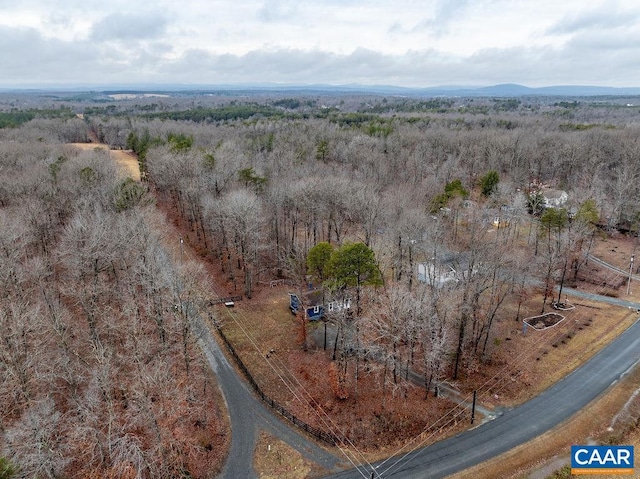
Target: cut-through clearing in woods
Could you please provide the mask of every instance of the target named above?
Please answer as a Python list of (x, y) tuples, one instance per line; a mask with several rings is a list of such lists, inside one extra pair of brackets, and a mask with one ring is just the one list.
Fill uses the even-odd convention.
[(108, 146), (103, 144), (89, 143), (74, 143), (71, 145), (85, 151), (89, 150), (100, 149), (109, 150), (110, 155), (118, 167), (126, 172), (126, 175), (131, 177), (134, 181), (141, 181), (140, 172), (138, 160), (135, 154), (129, 150), (110, 150)]

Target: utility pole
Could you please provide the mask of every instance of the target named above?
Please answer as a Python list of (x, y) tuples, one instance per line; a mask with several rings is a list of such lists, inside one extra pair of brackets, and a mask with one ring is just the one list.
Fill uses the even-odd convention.
[(180, 261), (183, 262), (183, 244), (184, 242), (182, 237), (180, 237)]
[(634, 254), (632, 254), (630, 260), (629, 273), (627, 291), (627, 295), (631, 294), (630, 293), (630, 286), (632, 278), (632, 274), (634, 261)]
[(323, 348), (326, 352), (327, 344), (327, 322), (325, 319), (324, 324), (324, 348)]
[(474, 390), (473, 393), (472, 409), (471, 418), (471, 424), (473, 425), (475, 420), (476, 400), (477, 390)]

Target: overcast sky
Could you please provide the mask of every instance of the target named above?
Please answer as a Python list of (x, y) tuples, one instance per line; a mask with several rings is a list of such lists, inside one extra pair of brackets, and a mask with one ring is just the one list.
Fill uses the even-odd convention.
[(198, 84), (263, 83), (392, 85), (418, 87), (445, 85), (485, 86), (500, 83), (520, 83), (528, 86), (569, 85), (640, 86), (640, 1), (634, 0), (331, 0), (109, 0), (0, 0), (0, 86), (25, 87), (50, 84), (173, 83)]

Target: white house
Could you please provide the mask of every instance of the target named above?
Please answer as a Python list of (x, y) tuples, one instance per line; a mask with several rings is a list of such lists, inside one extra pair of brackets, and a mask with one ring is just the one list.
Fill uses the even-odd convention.
[(553, 208), (562, 207), (566, 203), (568, 199), (568, 195), (565, 191), (552, 189), (548, 188), (543, 188), (545, 189), (540, 190), (543, 196), (544, 200), (544, 206), (547, 208)]
[(418, 281), (429, 284), (435, 287), (442, 287), (449, 283), (458, 281), (457, 272), (453, 267), (447, 264), (436, 266), (432, 263), (418, 263), (418, 270), (417, 277)]

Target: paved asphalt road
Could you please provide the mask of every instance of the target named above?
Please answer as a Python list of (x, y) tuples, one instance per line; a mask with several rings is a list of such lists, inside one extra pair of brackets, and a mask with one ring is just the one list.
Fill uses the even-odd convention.
[(619, 298), (594, 294), (572, 288), (564, 287), (562, 292), (568, 295), (608, 304), (632, 309), (640, 312), (640, 303)]
[[(589, 253), (588, 259), (595, 262), (608, 269), (628, 278), (629, 269), (622, 269), (612, 265)], [(632, 266), (632, 281), (636, 281), (640, 280), (640, 276), (636, 273), (633, 273), (633, 270), (637, 264)]]
[(376, 465), (375, 475), (371, 476), (371, 469), (363, 467), (327, 476), (331, 478), (401, 478), (405, 479), (426, 478), (442, 478), (475, 465), (509, 450), (518, 445), (532, 439), (559, 424), (580, 410), (602, 393), (640, 360), (640, 319), (618, 338), (581, 367), (535, 398), (513, 409), (507, 411), (501, 416), (474, 429), (416, 451), (404, 457), (392, 458)]
[[(442, 478), (492, 458), (542, 434), (575, 414), (608, 388), (640, 360), (640, 321), (636, 321), (627, 331), (580, 368), (535, 398), (474, 429), (401, 457), (390, 458), (374, 465), (375, 469), (365, 466), (340, 472), (341, 464), (340, 458), (323, 449), (291, 428), (259, 401), (227, 361), (218, 344), (198, 315), (192, 314), (194, 331), (199, 338), (200, 344), (210, 365), (218, 378), (218, 382), (227, 403), (232, 427), (232, 441), (230, 454), (220, 479), (257, 478), (252, 466), (253, 454), (258, 431), (263, 430), (270, 432), (299, 451), (308, 459), (314, 461), (333, 473), (326, 478)], [(565, 287), (567, 294), (636, 309), (640, 307), (637, 303), (587, 293)]]
[(306, 458), (314, 461), (329, 471), (339, 471), (339, 458), (320, 447), (288, 426), (259, 400), (246, 385), (246, 381), (237, 374), (225, 357), (215, 339), (200, 317), (191, 309), (193, 328), (207, 360), (217, 377), (218, 383), (227, 404), (232, 430), (231, 449), (224, 469), (219, 478), (224, 479), (251, 479), (257, 477), (252, 465), (255, 445), (259, 430), (265, 430), (299, 451)]

